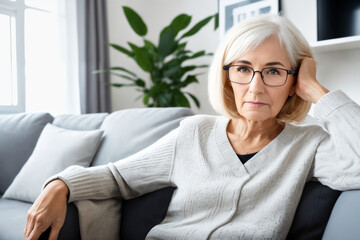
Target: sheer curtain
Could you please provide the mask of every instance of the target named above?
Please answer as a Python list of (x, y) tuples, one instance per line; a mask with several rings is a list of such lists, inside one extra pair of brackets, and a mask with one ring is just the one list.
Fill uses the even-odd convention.
[(76, 2), (71, 0), (25, 0), (24, 24), (25, 52), (25, 78), (26, 112), (49, 112), (54, 115), (66, 113), (80, 113), (79, 81), (78, 58), (78, 44)]
[(108, 47), (106, 44), (108, 40), (107, 26), (106, 1), (104, 0), (77, 0), (78, 14), (79, 43), (80, 81), (81, 113), (109, 112), (111, 108), (110, 103), (110, 87), (105, 84), (109, 82), (109, 76), (107, 73), (93, 74), (94, 70), (109, 68), (109, 60)]

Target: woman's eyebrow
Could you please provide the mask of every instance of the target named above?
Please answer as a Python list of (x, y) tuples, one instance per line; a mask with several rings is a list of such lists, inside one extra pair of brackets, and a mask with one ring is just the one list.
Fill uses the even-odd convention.
[(244, 64), (251, 65), (251, 62), (244, 60), (238, 60), (233, 63), (237, 64), (235, 63), (240, 63)]
[[(233, 63), (235, 64), (239, 64), (239, 63), (241, 64), (252, 65), (252, 63), (246, 60), (238, 60)], [(285, 67), (284, 64), (283, 64), (280, 62), (269, 62), (265, 64), (265, 66), (269, 66), (280, 65), (284, 67)]]
[(280, 65), (284, 67), (286, 67), (280, 62), (269, 62), (268, 64), (267, 62), (265, 66), (269, 66)]

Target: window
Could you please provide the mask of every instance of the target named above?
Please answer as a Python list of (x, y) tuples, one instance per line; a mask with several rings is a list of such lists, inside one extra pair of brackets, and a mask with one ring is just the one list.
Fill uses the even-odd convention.
[(21, 83), (21, 70), (17, 67), (23, 66), (23, 64), (19, 58), (18, 46), (22, 44), (17, 37), (19, 31), (17, 23), (18, 18), (16, 9), (13, 6), (12, 1), (6, 0), (8, 1), (0, 1), (0, 28), (1, 30), (0, 41), (0, 109), (4, 112), (19, 112), (24, 111), (24, 94), (23, 83)]
[(78, 74), (78, 62), (76, 18), (76, 1), (68, 0), (0, 0), (0, 28), (2, 33), (0, 37), (0, 79), (0, 113), (27, 112), (49, 112), (55, 115), (63, 113), (80, 113)]

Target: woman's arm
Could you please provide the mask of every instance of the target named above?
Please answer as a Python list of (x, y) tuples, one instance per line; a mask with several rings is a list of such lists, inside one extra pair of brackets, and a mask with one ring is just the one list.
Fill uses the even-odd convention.
[(315, 104), (314, 112), (315, 116), (321, 123), (325, 131), (322, 136), (315, 157), (311, 175), (315, 177), (324, 184), (339, 190), (344, 190), (360, 188), (360, 106), (353, 101), (340, 91), (334, 92), (330, 92), (316, 80), (316, 62), (310, 58), (305, 58), (301, 64), (295, 89), (296, 93), (306, 101)]
[(51, 240), (56, 240), (59, 234), (60, 230), (64, 223), (66, 214), (67, 204), (67, 196), (69, 191), (65, 183), (60, 180), (55, 180), (50, 182), (41, 193), (32, 206), (28, 211), (26, 227), (25, 226), (24, 235), (26, 240), (34, 240), (38, 239), (43, 232), (51, 225), (51, 232), (49, 238)]
[(120, 161), (106, 165), (87, 168), (76, 166), (72, 166), (50, 179), (42, 192), (29, 211), (25, 233), (26, 239), (37, 239), (49, 226), (53, 226), (50, 235), (50, 239), (56, 239), (65, 219), (67, 201), (71, 202), (82, 200), (97, 200), (113, 198), (122, 198), (127, 199), (171, 185), (170, 181), (177, 135), (179, 130), (175, 129), (152, 145), (141, 151)]
[(319, 100), (315, 107), (314, 112), (315, 116), (321, 123), (325, 130), (318, 147), (315, 156), (313, 168), (313, 176), (319, 179), (320, 182), (331, 187), (331, 188), (341, 190), (360, 189), (360, 106), (354, 102), (340, 91), (329, 93)]

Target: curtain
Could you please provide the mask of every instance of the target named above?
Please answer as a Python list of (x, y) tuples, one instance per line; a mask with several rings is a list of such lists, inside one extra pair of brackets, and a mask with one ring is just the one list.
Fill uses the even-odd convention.
[(81, 0), (76, 2), (78, 3), (78, 20), (79, 42), (79, 63), (80, 97), (81, 113), (87, 113), (110, 112), (111, 108), (110, 99), (110, 87), (105, 84), (110, 82), (109, 75), (108, 73), (93, 74), (93, 70), (105, 69), (109, 68), (109, 58), (108, 47), (106, 44), (108, 41), (107, 25), (106, 0)]

